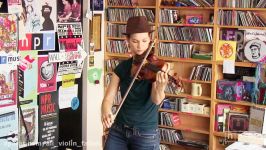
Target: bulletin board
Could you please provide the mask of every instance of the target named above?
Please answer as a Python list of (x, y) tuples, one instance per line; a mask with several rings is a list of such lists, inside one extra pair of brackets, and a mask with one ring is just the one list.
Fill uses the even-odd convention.
[(82, 75), (83, 61), (87, 55), (84, 50), (82, 26), (82, 0), (67, 0), (63, 5), (62, 0), (18, 0), (16, 1), (4, 1), (2, 6), (7, 6), (8, 9), (1, 9), (0, 20), (0, 114), (0, 143), (3, 149), (19, 149), (23, 150), (36, 149), (42, 150), (47, 149), (64, 149), (68, 148), (77, 149), (82, 149)]

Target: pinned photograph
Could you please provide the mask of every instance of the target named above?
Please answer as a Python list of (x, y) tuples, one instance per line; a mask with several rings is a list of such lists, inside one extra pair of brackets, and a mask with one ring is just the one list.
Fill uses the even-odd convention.
[(67, 22), (80, 22), (81, 20), (81, 5), (80, 0), (57, 0), (57, 22), (62, 22), (60, 23)]

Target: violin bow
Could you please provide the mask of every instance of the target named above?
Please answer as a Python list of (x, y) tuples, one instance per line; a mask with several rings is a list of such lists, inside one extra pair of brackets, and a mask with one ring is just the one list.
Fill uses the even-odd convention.
[(129, 93), (129, 92), (131, 89), (134, 83), (137, 78), (138, 75), (146, 60), (150, 52), (154, 46), (155, 42), (156, 41), (153, 41), (150, 46), (148, 50), (145, 55), (145, 56), (138, 69), (135, 75), (134, 76), (134, 77), (129, 86), (125, 94), (122, 99), (122, 101), (121, 101), (119, 106), (118, 106), (117, 110), (114, 115), (114, 121), (121, 108), (126, 98)]

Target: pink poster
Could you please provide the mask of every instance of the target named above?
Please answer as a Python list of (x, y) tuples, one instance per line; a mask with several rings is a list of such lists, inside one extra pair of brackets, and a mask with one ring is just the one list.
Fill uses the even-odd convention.
[(57, 68), (56, 63), (49, 63), (48, 60), (48, 55), (41, 55), (39, 56), (38, 57), (38, 93), (42, 93), (47, 92), (56, 91), (57, 86), (56, 77)]

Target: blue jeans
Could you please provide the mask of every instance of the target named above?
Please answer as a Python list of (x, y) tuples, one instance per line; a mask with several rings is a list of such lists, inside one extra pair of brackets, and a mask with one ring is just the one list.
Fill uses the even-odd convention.
[(110, 129), (109, 132), (108, 137), (105, 144), (104, 150), (159, 150), (159, 144), (160, 142), (159, 133), (158, 129), (152, 129), (142, 130), (135, 128), (128, 127), (124, 125), (119, 125), (115, 123), (114, 123)]

